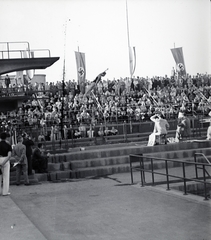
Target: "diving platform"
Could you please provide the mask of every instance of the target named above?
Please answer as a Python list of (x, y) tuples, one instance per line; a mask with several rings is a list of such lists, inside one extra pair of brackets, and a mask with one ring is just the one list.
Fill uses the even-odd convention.
[(30, 46), (28, 42), (0, 42), (0, 75), (9, 73), (11, 72), (28, 70), (41, 69), (45, 69), (49, 67), (59, 60), (59, 57), (51, 57), (51, 54), (49, 49), (30, 49)]
[(19, 71), (34, 69), (45, 69), (49, 67), (59, 60), (59, 57), (47, 57), (45, 58), (28, 58), (4, 59), (0, 59), (0, 75), (5, 74), (12, 72)]

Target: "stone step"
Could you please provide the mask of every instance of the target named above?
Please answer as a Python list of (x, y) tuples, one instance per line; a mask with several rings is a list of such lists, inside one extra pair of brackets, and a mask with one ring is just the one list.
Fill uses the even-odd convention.
[(52, 154), (49, 159), (49, 162), (55, 163), (73, 161), (87, 159), (92, 159), (109, 157), (126, 155), (133, 154), (137, 154), (144, 153), (142, 154), (157, 152), (172, 151), (176, 152), (174, 151), (193, 149), (197, 149), (202, 147), (205, 148), (211, 147), (211, 143), (210, 141), (207, 141), (203, 142), (188, 142), (170, 143), (166, 145), (158, 145), (150, 147), (151, 146), (146, 146), (146, 144), (128, 144), (128, 146), (119, 144), (119, 146), (111, 147), (108, 150), (107, 146), (100, 146), (96, 150), (96, 148), (92, 149), (86, 148), (81, 151), (75, 151), (66, 153), (58, 154)]
[(122, 164), (129, 163), (129, 155), (124, 155), (122, 156), (110, 157), (106, 158), (102, 158), (92, 159), (84, 160), (78, 161), (80, 160), (75, 161), (71, 161), (70, 166), (72, 170), (74, 170), (80, 168), (98, 167), (106, 166), (111, 165), (117, 165)]
[[(119, 164), (106, 166), (92, 167), (80, 168), (76, 170), (73, 170), (72, 174), (73, 178), (80, 178), (93, 177), (97, 177), (109, 175), (117, 173), (121, 173), (130, 172), (130, 167), (129, 163), (127, 164)], [(154, 163), (154, 169), (155, 169), (165, 168), (165, 162), (156, 162), (158, 163)], [(177, 164), (177, 162), (173, 163), (174, 162), (169, 162), (169, 167), (178, 167), (179, 165), (179, 160)], [(145, 165), (145, 169), (151, 169), (151, 164), (150, 162), (146, 162)], [(139, 166), (139, 163), (137, 163), (133, 165), (135, 166)], [(130, 174), (127, 176), (130, 177)]]
[(169, 151), (160, 152), (145, 154), (147, 156), (154, 156), (159, 158), (176, 159), (182, 159), (188, 157), (192, 157), (194, 160), (194, 154), (197, 153), (202, 153), (207, 156), (207, 155), (211, 155), (211, 149), (209, 148), (201, 148), (197, 149), (187, 149), (184, 151), (185, 150)]

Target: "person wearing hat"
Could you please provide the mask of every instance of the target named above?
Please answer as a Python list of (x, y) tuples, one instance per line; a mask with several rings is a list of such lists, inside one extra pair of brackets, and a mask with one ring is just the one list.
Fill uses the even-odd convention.
[(28, 165), (26, 153), (26, 147), (23, 143), (23, 138), (22, 136), (18, 136), (17, 141), (19, 142), (14, 146), (13, 150), (12, 155), (16, 160), (16, 184), (17, 186), (20, 185), (20, 180), (22, 172), (23, 172), (24, 178), (24, 184), (26, 185), (30, 185), (28, 177)]
[[(0, 174), (0, 193), (4, 196), (6, 196), (10, 194), (9, 192), (10, 174), (10, 160), (9, 162), (12, 152), (12, 148), (10, 144), (6, 141), (7, 137), (7, 133), (3, 132), (0, 136), (1, 139), (0, 144), (0, 162), (2, 174)], [(2, 183), (3, 180), (3, 185)]]

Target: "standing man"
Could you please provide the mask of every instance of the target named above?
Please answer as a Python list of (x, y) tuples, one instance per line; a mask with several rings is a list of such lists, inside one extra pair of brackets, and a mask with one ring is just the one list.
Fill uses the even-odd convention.
[(26, 147), (26, 154), (28, 165), (28, 175), (32, 175), (32, 147), (34, 144), (35, 143), (31, 140), (30, 136), (25, 133), (23, 135), (23, 143)]
[[(0, 173), (0, 194), (1, 192), (3, 196), (6, 196), (10, 194), (9, 192), (10, 174), (10, 160), (9, 162), (12, 152), (12, 148), (10, 144), (6, 141), (7, 135), (7, 133), (3, 132), (0, 136), (1, 139), (0, 144), (0, 162), (2, 173), (1, 175)], [(2, 186), (2, 180), (3, 182), (3, 189)]]
[(191, 134), (191, 128), (190, 119), (187, 117), (185, 112), (179, 112), (177, 128), (176, 131), (175, 142), (178, 142), (183, 139), (182, 138), (186, 137), (184, 138), (189, 138)]
[(9, 86), (11, 82), (10, 77), (9, 79), (8, 73), (5, 78), (5, 84), (8, 89), (9, 87)]
[(18, 140), (18, 143), (14, 146), (13, 151), (13, 153), (12, 153), (16, 161), (16, 163), (18, 163), (16, 167), (16, 184), (17, 186), (20, 185), (20, 180), (22, 172), (23, 172), (24, 178), (24, 184), (26, 185), (30, 185), (28, 177), (28, 166), (26, 154), (26, 146), (22, 144), (23, 140), (23, 137), (21, 136), (19, 136), (17, 140)]

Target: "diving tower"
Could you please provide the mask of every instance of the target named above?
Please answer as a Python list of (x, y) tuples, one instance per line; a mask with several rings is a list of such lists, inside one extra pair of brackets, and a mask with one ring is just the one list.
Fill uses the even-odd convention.
[(59, 57), (51, 57), (51, 54), (49, 49), (30, 49), (30, 46), (28, 42), (0, 42), (0, 75), (9, 73), (11, 72), (28, 70), (35, 69), (45, 69), (49, 67), (59, 60)]

